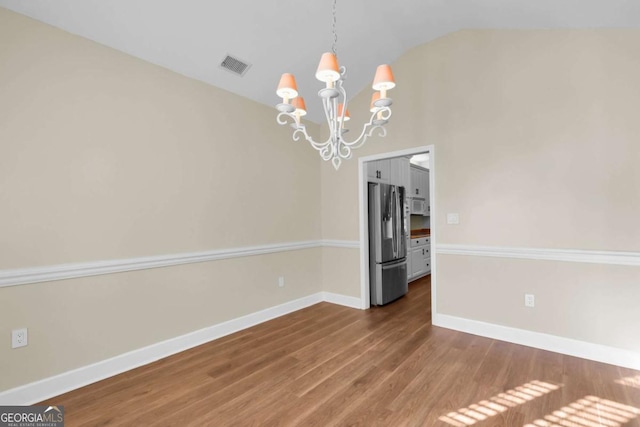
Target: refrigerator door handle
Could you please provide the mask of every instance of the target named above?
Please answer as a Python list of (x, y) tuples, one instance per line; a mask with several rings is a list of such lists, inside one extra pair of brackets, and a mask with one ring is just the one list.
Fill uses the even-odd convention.
[(398, 247), (397, 242), (398, 244), (397, 225), (398, 221), (397, 212), (397, 189), (394, 185), (393, 190), (393, 212), (394, 222), (393, 226), (394, 230), (393, 229), (394, 239), (394, 258), (398, 258)]
[(393, 255), (394, 259), (398, 257), (397, 248), (396, 223), (397, 221), (395, 216), (396, 212), (396, 189), (394, 185), (391, 188), (391, 213), (390, 211), (391, 216), (390, 220), (393, 221), (392, 234), (392, 243)]
[(400, 257), (401, 241), (401, 235), (402, 215), (400, 199), (400, 191), (396, 191), (395, 195), (396, 201), (396, 210), (395, 214), (396, 220), (396, 245), (397, 243), (396, 252), (397, 252), (396, 257)]
[(398, 215), (398, 188), (394, 184), (393, 189), (393, 252), (394, 258), (400, 258), (400, 250), (398, 244), (400, 241), (400, 237), (398, 234), (398, 224), (399, 220)]

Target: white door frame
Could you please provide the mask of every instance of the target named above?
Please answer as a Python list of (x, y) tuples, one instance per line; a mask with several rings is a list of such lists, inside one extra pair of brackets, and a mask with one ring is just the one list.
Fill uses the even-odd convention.
[(432, 259), (431, 260), (431, 297), (432, 319), (436, 319), (436, 290), (437, 264), (435, 259), (436, 233), (436, 226), (435, 185), (435, 154), (434, 145), (428, 145), (397, 151), (373, 155), (359, 158), (359, 207), (360, 241), (360, 267), (361, 289), (361, 308), (366, 309), (370, 308), (369, 276), (368, 225), (367, 204), (366, 195), (368, 194), (366, 162), (390, 158), (409, 156), (427, 152), (429, 153), (430, 178), (429, 182), (431, 214), (430, 220), (431, 228), (431, 235), (430, 239)]

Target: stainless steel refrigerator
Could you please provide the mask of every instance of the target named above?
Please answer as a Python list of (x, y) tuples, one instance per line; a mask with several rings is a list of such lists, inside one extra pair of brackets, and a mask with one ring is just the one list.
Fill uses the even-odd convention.
[(406, 250), (406, 231), (404, 217), (404, 187), (386, 184), (368, 183), (369, 252), (370, 292), (371, 305), (383, 305), (393, 301), (406, 294), (408, 289)]

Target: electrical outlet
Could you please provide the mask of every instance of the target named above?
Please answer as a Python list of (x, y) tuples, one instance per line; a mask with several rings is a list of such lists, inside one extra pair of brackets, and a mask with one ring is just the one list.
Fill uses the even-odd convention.
[(283, 287), (285, 286), (285, 280), (284, 276), (280, 276), (278, 279), (278, 286), (282, 288)]
[(27, 328), (12, 330), (12, 348), (16, 348), (23, 347), (28, 345), (28, 332)]
[(525, 294), (525, 300), (524, 302), (526, 307), (534, 307), (535, 305), (535, 296), (532, 294)]
[(459, 214), (457, 213), (447, 213), (447, 224), (456, 225), (460, 223)]

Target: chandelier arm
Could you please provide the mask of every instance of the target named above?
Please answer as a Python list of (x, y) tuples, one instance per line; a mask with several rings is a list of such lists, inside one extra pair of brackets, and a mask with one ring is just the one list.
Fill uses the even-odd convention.
[(331, 127), (330, 108), (330, 99), (324, 98), (322, 98), (323, 109), (325, 114), (325, 117), (329, 128), (331, 131)]
[(294, 141), (298, 141), (301, 137), (308, 141), (312, 147), (318, 151), (325, 149), (330, 145), (330, 140), (323, 143), (319, 143), (313, 140), (313, 138), (306, 132), (306, 128), (302, 127), (295, 129), (292, 136)]
[(294, 141), (298, 141), (300, 138), (300, 134), (307, 140), (314, 149), (318, 151), (321, 157), (325, 161), (329, 161), (333, 157), (333, 146), (330, 140), (323, 143), (319, 143), (313, 140), (311, 136), (307, 134), (306, 129), (304, 128), (297, 128), (293, 133), (293, 137)]
[(350, 159), (352, 156), (352, 151), (351, 147), (341, 144), (339, 148), (339, 151), (338, 156), (341, 158), (346, 159)]
[(332, 142), (335, 138), (335, 123), (336, 107), (336, 103), (335, 98), (325, 99), (326, 105), (326, 112), (328, 119), (328, 126), (330, 135), (330, 139)]
[(336, 110), (335, 98), (322, 98), (323, 106), (330, 135), (328, 140), (322, 144), (322, 149), (316, 148), (320, 153), (321, 158), (326, 161), (334, 158), (337, 150), (338, 142), (333, 124), (332, 118)]
[[(297, 124), (295, 116), (292, 113), (282, 112), (277, 115), (277, 123), (281, 125), (285, 125), (289, 123), (296, 126), (291, 138), (295, 141), (299, 141), (301, 137), (308, 141), (312, 147), (318, 151), (325, 149), (329, 146), (331, 141), (329, 140), (323, 143), (319, 143), (313, 140), (313, 139), (306, 131), (306, 127)], [(291, 119), (291, 122), (288, 121), (287, 118)], [(327, 160), (331, 157), (329, 157), (324, 160)]]
[[(340, 120), (337, 124), (337, 132), (344, 121), (348, 105), (348, 101), (346, 91), (343, 86), (344, 81), (344, 77), (346, 73), (346, 67), (342, 66), (341, 65), (340, 70), (341, 78), (337, 82), (336, 86), (337, 90), (341, 93), (343, 100), (342, 104), (343, 104)], [(337, 110), (336, 113), (337, 115)]]
[[(318, 151), (321, 157), (325, 161), (332, 160), (336, 169), (339, 167), (340, 159), (350, 159), (352, 156), (352, 150), (361, 147), (377, 128), (379, 131), (379, 136), (383, 137), (386, 136), (386, 129), (383, 125), (374, 123), (375, 119), (387, 121), (390, 117), (392, 113), (390, 107), (383, 107), (373, 113), (368, 122), (364, 124), (361, 134), (353, 141), (349, 142), (343, 139), (340, 133), (340, 127), (331, 127), (331, 108), (336, 115), (337, 113), (336, 107), (337, 101), (335, 98), (331, 99), (323, 99), (323, 102), (330, 129), (331, 134), (328, 140), (322, 143), (317, 142), (308, 134), (304, 125), (298, 124), (296, 118), (292, 113), (282, 112), (277, 115), (277, 121), (281, 126), (290, 123), (294, 126), (294, 131), (292, 137), (294, 141), (298, 141), (302, 138), (308, 141), (313, 148)], [(346, 94), (341, 85), (335, 85), (340, 87), (340, 91), (346, 101)], [(336, 119), (333, 124), (337, 126), (340, 122)]]
[(278, 124), (282, 125), (286, 125), (288, 122), (286, 119), (286, 117), (288, 117), (292, 119), (295, 123), (295, 118), (292, 114), (284, 112), (280, 112), (277, 116), (277, 118), (276, 119)]
[(330, 144), (326, 146), (321, 150), (319, 150), (319, 153), (321, 157), (324, 161), (327, 161), (335, 157), (333, 153), (334, 149), (333, 150), (333, 145)]
[[(339, 96), (333, 99), (333, 111), (334, 115), (333, 126), (333, 133), (335, 137), (335, 141), (339, 143), (341, 140), (341, 122), (338, 117), (339, 111)], [(344, 107), (343, 109), (343, 116), (344, 114)]]
[(382, 125), (376, 124), (374, 122), (378, 114), (381, 113), (381, 120), (388, 120), (391, 116), (391, 109), (388, 107), (383, 107), (377, 111), (372, 113), (370, 119), (363, 127), (361, 134), (354, 140), (350, 142), (343, 139), (342, 141), (343, 145), (354, 149), (358, 148), (364, 144), (367, 138), (371, 136), (376, 129), (380, 130), (379, 136), (383, 137), (386, 136), (386, 129)]

